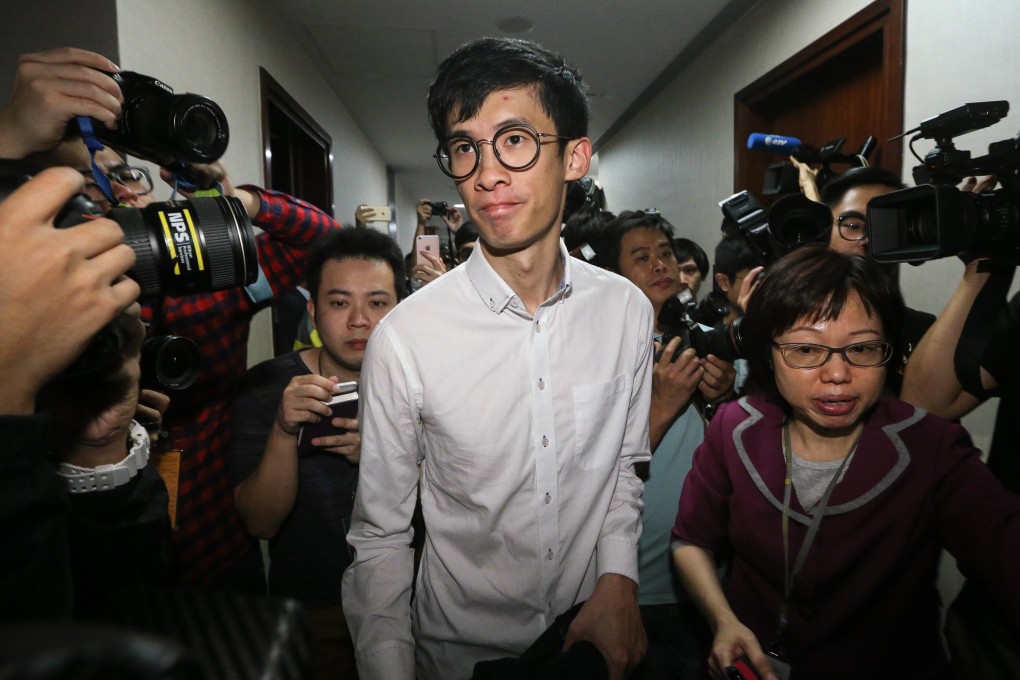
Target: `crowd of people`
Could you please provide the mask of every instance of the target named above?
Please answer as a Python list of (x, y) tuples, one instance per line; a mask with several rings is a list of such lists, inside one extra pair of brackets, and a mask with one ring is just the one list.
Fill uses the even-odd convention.
[[(417, 204), (416, 242), (439, 217), (449, 237), (438, 250), (404, 253), (361, 207), (348, 228), (300, 198), (234, 181), (221, 161), (188, 169), (262, 231), (253, 239), (258, 265), (247, 285), (139, 299), (135, 253), (111, 213), (154, 205), (156, 189), (147, 171), (112, 149), (89, 149), (73, 121), (81, 115), (113, 129), (124, 102), (109, 59), (73, 48), (24, 55), (0, 125), (0, 311), (8, 335), (0, 350), (0, 517), (10, 540), (0, 570), (0, 622), (109, 620), (116, 593), (129, 587), (188, 586), (300, 601), (311, 635), (310, 677), (443, 680), (451, 678), (1015, 678), (1020, 627), (1020, 490), (1011, 393), (1017, 297), (985, 320), (1000, 340), (973, 347), (975, 376), (961, 378), (950, 367), (977, 298), (1006, 274), (975, 256), (939, 318), (906, 307), (893, 272), (868, 254), (868, 201), (904, 187), (897, 174), (877, 168), (854, 168), (816, 188), (809, 167), (800, 164), (803, 191), (831, 211), (830, 238), (765, 262), (736, 225), (725, 224), (712, 258), (656, 210), (609, 211), (591, 179), (586, 89), (578, 70), (531, 41), (485, 38), (460, 47), (440, 64), (426, 102), (440, 170), (455, 184), (466, 211), (424, 198)], [(246, 369), (251, 316), (302, 286), (309, 324), (295, 350)], [(143, 383), (140, 354), (153, 335), (194, 340), (202, 364), (192, 385), (168, 392)], [(989, 466), (956, 420), (991, 394), (1006, 394)], [(950, 551), (969, 580), (942, 636), (936, 576), (942, 550)], [(95, 210), (69, 230), (62, 220), (80, 194)]]

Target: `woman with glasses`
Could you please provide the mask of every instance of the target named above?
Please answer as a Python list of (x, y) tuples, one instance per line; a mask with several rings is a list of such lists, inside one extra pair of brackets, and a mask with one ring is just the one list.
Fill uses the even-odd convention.
[[(1005, 612), (1020, 629), (1020, 497), (1009, 494), (990, 476), (964, 429), (882, 394), (885, 373), (898, 355), (903, 302), (893, 282), (872, 259), (807, 246), (792, 253), (769, 268), (751, 297), (741, 326), (744, 351), (760, 392), (722, 407), (712, 422), (685, 482), (673, 538), (675, 566), (716, 634), (709, 663), (714, 678), (728, 678), (724, 669), (742, 655), (764, 676), (807, 678), (951, 678), (939, 634), (939, 600), (934, 581), (942, 547), (957, 557), (964, 572), (981, 578), (1000, 596)], [(721, 586), (713, 557), (730, 557), (730, 572)]]

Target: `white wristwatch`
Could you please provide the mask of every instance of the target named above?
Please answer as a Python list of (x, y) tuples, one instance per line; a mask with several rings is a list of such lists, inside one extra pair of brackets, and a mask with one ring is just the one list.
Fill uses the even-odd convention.
[(64, 479), (69, 492), (73, 494), (110, 490), (126, 484), (144, 468), (148, 461), (150, 440), (147, 430), (136, 421), (132, 421), (129, 436), (131, 443), (131, 448), (127, 456), (118, 463), (102, 465), (92, 468), (78, 466), (67, 463), (60, 463), (57, 467), (57, 474)]

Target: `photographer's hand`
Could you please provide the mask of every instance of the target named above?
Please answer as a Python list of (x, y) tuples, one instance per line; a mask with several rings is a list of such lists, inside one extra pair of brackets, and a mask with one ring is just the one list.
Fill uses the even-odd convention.
[(53, 168), (43, 171), (0, 203), (0, 271), (5, 279), (0, 289), (0, 316), (4, 324), (4, 342), (0, 344), (0, 414), (32, 414), (35, 409), (35, 399), (40, 388), (73, 361), (99, 329), (127, 308), (139, 295), (139, 284), (122, 276), (135, 264), (135, 252), (123, 242), (123, 231), (110, 219), (96, 219), (66, 230), (54, 229), (53, 219), (70, 197), (83, 190), (84, 177), (70, 168)]
[(736, 371), (733, 364), (710, 354), (701, 360), (701, 365), (704, 370), (703, 377), (698, 385), (698, 389), (709, 404), (715, 404), (723, 400), (732, 394), (736, 376)]
[[(694, 349), (690, 347), (681, 352), (675, 361), (671, 361), (674, 353), (680, 346), (681, 338), (675, 336), (661, 351), (661, 355), (653, 367), (652, 392), (649, 425), (650, 446), (653, 453), (679, 413), (687, 406), (704, 375), (704, 371)], [(661, 348), (656, 342), (656, 351)]]
[(366, 227), (368, 222), (372, 221), (375, 216), (375, 212), (371, 207), (364, 205), (359, 205), (356, 210), (355, 215), (355, 221), (358, 226)]
[(441, 215), (442, 218), (451, 233), (456, 233), (457, 231), (463, 223), (463, 216), (460, 210), (451, 206), (449, 207), (448, 212)]
[(83, 115), (97, 119), (113, 130), (120, 115), (123, 96), (117, 83), (102, 71), (115, 72), (120, 69), (113, 62), (96, 53), (75, 48), (61, 48), (21, 56), (11, 93), (6, 106), (0, 110), (0, 158), (19, 158), (53, 148), (64, 138), (68, 123), (76, 116)]
[(418, 227), (423, 227), (432, 216), (432, 207), (429, 205), (430, 199), (424, 198), (419, 200), (419, 202), (416, 208), (417, 222)]
[(349, 431), (342, 434), (313, 438), (312, 445), (342, 456), (355, 465), (360, 461), (361, 439), (359, 421), (354, 418), (332, 418), (332, 426), (339, 428), (343, 428)]
[(750, 270), (742, 281), (740, 290), (738, 294), (738, 304), (742, 313), (747, 309), (747, 305), (754, 291), (757, 287), (759, 282), (759, 274), (765, 269), (761, 265)]
[(412, 275), (424, 285), (435, 280), (447, 272), (445, 264), (441, 258), (428, 253), (422, 253), (431, 265), (425, 265), (421, 264), (413, 266)]
[(798, 170), (798, 176), (799, 186), (803, 195), (808, 198), (817, 202), (821, 202), (820, 192), (817, 186), (817, 178), (818, 170), (812, 168), (807, 164), (797, 160), (794, 156), (790, 156), (789, 160)]

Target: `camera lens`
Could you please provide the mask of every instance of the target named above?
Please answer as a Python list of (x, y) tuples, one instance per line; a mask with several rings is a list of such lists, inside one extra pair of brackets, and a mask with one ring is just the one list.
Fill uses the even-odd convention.
[(123, 208), (112, 210), (109, 216), (119, 224), (124, 233), (125, 242), (136, 252), (136, 263), (130, 274), (140, 284), (142, 297), (165, 295), (176, 296), (221, 290), (250, 284), (256, 279), (258, 267), (255, 240), (251, 223), (240, 201), (233, 197), (205, 197), (152, 204), (140, 209)]
[(217, 137), (217, 127), (215, 118), (211, 116), (208, 110), (203, 107), (193, 107), (184, 115), (181, 127), (183, 135), (195, 147), (204, 149), (213, 144)]
[(182, 390), (193, 384), (197, 378), (200, 366), (200, 355), (197, 345), (191, 340), (184, 337), (168, 335), (161, 335), (148, 338), (142, 343), (140, 363), (142, 376), (141, 381), (143, 386), (161, 386), (169, 389)]
[(169, 114), (169, 127), (168, 134), (173, 146), (177, 151), (177, 159), (189, 162), (208, 163), (220, 158), (226, 150), (228, 141), (228, 131), (226, 118), (220, 107), (207, 98), (191, 94), (175, 96)]

